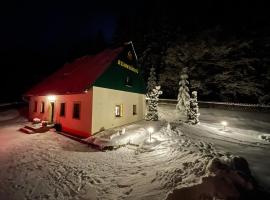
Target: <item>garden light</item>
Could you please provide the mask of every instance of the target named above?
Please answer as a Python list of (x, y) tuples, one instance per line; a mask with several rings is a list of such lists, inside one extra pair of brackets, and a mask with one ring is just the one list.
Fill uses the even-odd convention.
[(222, 121), (221, 123), (224, 129), (225, 131), (225, 129), (228, 124), (226, 121)]
[(149, 140), (151, 143), (151, 135), (154, 131), (153, 127), (149, 127), (147, 130), (149, 133)]

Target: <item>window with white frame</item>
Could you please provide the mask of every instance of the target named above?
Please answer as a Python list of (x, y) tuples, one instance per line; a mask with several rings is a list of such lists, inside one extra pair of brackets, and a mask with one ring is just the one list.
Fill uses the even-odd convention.
[(120, 105), (116, 105), (115, 108), (115, 117), (122, 117), (123, 115), (123, 106), (121, 103)]

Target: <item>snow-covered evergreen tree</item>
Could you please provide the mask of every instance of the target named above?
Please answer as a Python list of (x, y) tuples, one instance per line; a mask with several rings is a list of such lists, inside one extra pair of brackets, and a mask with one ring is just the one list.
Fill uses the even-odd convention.
[(157, 121), (158, 119), (158, 105), (159, 97), (162, 93), (161, 88), (160, 86), (155, 86), (155, 88), (149, 93), (148, 94), (149, 99), (148, 100), (148, 105), (147, 109), (146, 120), (148, 120)]
[(188, 114), (189, 121), (193, 124), (198, 124), (199, 122), (199, 116), (200, 116), (198, 103), (197, 100), (197, 91), (193, 91), (190, 99), (190, 110)]
[(190, 108), (190, 98), (188, 85), (189, 83), (187, 79), (188, 79), (187, 70), (187, 68), (183, 68), (182, 72), (180, 76), (179, 87), (178, 100), (178, 104), (177, 102), (176, 108), (186, 115), (188, 119), (188, 115)]
[(150, 74), (148, 79), (147, 88), (147, 96), (149, 96), (149, 92), (150, 94), (152, 91), (156, 86), (157, 85), (156, 80), (156, 75), (155, 68), (152, 66), (150, 70)]

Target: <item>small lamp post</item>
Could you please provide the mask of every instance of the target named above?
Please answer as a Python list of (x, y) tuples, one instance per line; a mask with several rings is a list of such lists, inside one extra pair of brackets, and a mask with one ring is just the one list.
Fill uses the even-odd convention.
[(151, 143), (151, 135), (154, 131), (153, 127), (150, 127), (147, 129), (149, 133), (149, 140)]
[(222, 121), (221, 123), (223, 127), (224, 132), (226, 128), (226, 126), (229, 124), (225, 121)]

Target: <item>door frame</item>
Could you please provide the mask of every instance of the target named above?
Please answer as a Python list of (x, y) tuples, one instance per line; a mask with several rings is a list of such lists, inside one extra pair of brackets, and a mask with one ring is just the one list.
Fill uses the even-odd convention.
[(51, 111), (50, 122), (53, 123), (54, 121), (54, 115), (55, 107), (55, 103), (54, 102), (50, 102), (51, 106)]

